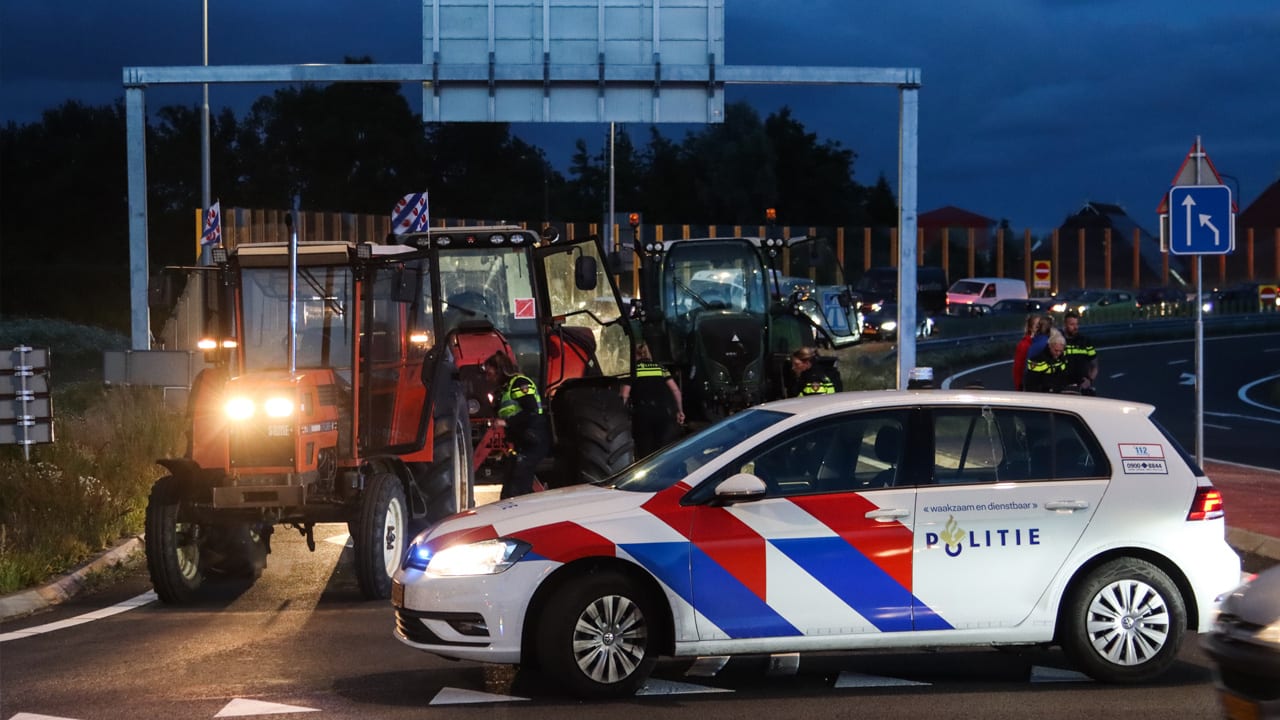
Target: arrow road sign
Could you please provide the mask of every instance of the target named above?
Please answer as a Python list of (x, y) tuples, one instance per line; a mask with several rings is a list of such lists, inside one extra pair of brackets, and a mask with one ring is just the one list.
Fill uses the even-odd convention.
[(1225, 254), (1234, 250), (1234, 220), (1230, 188), (1222, 185), (1203, 186), (1175, 186), (1169, 192), (1170, 223), (1170, 252), (1181, 255), (1214, 254)]

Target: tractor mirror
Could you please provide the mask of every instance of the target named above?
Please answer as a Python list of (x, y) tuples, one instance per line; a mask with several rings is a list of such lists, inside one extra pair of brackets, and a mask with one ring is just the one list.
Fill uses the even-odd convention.
[(597, 276), (598, 268), (596, 259), (591, 256), (582, 255), (577, 257), (575, 261), (574, 272), (575, 286), (580, 290), (587, 291), (594, 290), (597, 286)]
[(625, 269), (623, 254), (617, 251), (611, 251), (606, 257), (606, 264), (610, 275), (619, 275), (623, 273)]
[(415, 261), (407, 264), (395, 271), (394, 283), (395, 291), (395, 300), (400, 303), (409, 304), (418, 299), (419, 292), (418, 288), (421, 275), (419, 263)]

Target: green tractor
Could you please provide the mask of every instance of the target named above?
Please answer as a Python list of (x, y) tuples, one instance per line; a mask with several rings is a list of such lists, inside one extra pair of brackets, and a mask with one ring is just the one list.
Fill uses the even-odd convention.
[[(845, 348), (861, 339), (862, 320), (857, 297), (847, 283), (831, 243), (819, 237), (716, 237), (635, 244), (640, 263), (639, 317), (642, 335), (657, 360), (670, 368), (685, 396), (685, 409), (691, 420), (711, 422), (758, 403), (793, 395), (788, 355), (800, 346)], [(822, 357), (834, 382), (840, 383), (834, 356)]]

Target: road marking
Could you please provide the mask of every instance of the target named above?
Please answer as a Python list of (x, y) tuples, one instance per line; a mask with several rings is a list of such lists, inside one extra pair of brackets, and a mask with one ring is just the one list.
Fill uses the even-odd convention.
[(1280, 352), (1280, 348), (1268, 348), (1261, 351), (1264, 353)]
[(121, 613), (147, 605), (157, 600), (154, 589), (130, 599), (109, 607), (97, 610), (71, 618), (11, 632), (0, 634), (0, 642), (29, 637), (75, 626)]
[(1067, 682), (1093, 682), (1090, 677), (1082, 673), (1070, 670), (1066, 670), (1058, 668), (1039, 666), (1033, 666), (1030, 677), (1030, 681), (1034, 683)]
[(1212, 424), (1207, 422), (1203, 423), (1203, 427), (1216, 429), (1223, 430), (1231, 430), (1232, 428), (1228, 426)]
[(1171, 366), (1176, 365), (1185, 364), (1191, 361), (1187, 359), (1177, 360), (1169, 361), (1167, 364)]
[(521, 701), (528, 701), (530, 698), (503, 695), (471, 690), (449, 687), (443, 687), (428, 704), (433, 705), (473, 704)]
[(1195, 386), (1196, 375), (1192, 373), (1185, 373), (1185, 372), (1180, 375), (1179, 385), (1184, 386)]
[(1115, 373), (1110, 376), (1110, 379), (1117, 379), (1122, 377), (1127, 373), (1121, 372), (1119, 373)]
[(1261, 422), (1280, 425), (1280, 419), (1274, 419), (1233, 413), (1211, 412), (1207, 412), (1203, 413), (1207, 416), (1212, 416), (1224, 418), (1233, 418), (1251, 421)]
[(901, 687), (906, 686), (927, 686), (931, 683), (884, 676), (871, 675), (847, 671), (842, 671), (834, 683), (835, 688)]
[(1278, 408), (1255, 401), (1247, 397), (1248, 391), (1257, 385), (1280, 378), (1280, 375), (1273, 375), (1259, 379), (1240, 388), (1238, 392), (1238, 398), (1243, 402), (1252, 406), (1271, 411), (1280, 411), (1280, 408)]
[(731, 689), (715, 687), (651, 678), (634, 694), (638, 696), (673, 695), (709, 693), (718, 693), (735, 692)]
[(317, 712), (320, 709), (239, 698), (234, 698), (213, 717), (241, 717), (274, 714)]

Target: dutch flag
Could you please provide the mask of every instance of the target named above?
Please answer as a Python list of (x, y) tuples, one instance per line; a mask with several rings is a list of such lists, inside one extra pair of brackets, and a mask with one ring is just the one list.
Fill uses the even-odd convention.
[(391, 217), (393, 233), (397, 235), (406, 233), (421, 232), (427, 230), (429, 225), (429, 212), (428, 197), (426, 192), (408, 194), (399, 200), (393, 210)]
[(206, 246), (211, 245), (217, 245), (221, 243), (220, 200), (216, 201), (208, 210), (205, 215), (201, 243)]

